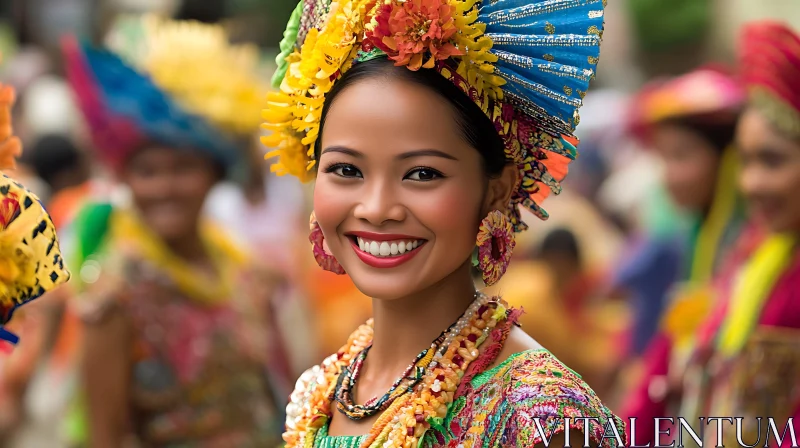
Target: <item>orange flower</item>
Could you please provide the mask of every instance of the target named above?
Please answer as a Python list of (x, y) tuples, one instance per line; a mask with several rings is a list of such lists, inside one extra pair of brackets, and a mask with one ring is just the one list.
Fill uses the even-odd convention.
[(0, 170), (5, 169), (13, 169), (15, 166), (15, 159), (21, 155), (21, 145), (19, 139), (13, 136), (13, 132), (11, 122), (11, 108), (15, 100), (15, 92), (13, 88), (0, 84)]
[[(374, 18), (366, 34), (371, 43), (386, 53), (398, 66), (407, 65), (409, 69), (433, 68), (437, 60), (444, 60), (464, 53), (454, 45), (453, 40), (458, 30), (455, 21), (456, 8), (446, 2), (439, 0), (391, 0), (377, 8)], [(430, 55), (426, 62), (422, 63), (426, 53)]]

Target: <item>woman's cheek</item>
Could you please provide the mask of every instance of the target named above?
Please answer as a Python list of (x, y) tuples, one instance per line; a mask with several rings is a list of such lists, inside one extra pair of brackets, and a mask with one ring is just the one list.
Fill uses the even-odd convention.
[(479, 203), (471, 204), (465, 199), (477, 196), (471, 195), (465, 195), (468, 190), (461, 186), (453, 185), (434, 190), (413, 200), (409, 201), (411, 211), (424, 226), (431, 229), (440, 243), (449, 243), (451, 249), (455, 249), (460, 244), (471, 247), (474, 243), (477, 233)]
[(324, 233), (328, 238), (335, 238), (335, 233), (339, 225), (346, 220), (347, 216), (353, 205), (353, 195), (349, 194), (340, 187), (334, 183), (326, 181), (324, 178), (318, 180), (314, 190), (313, 201), (314, 213), (318, 222)]

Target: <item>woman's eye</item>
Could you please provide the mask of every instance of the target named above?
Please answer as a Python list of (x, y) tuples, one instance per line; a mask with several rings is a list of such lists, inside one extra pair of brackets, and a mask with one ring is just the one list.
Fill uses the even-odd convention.
[(339, 164), (330, 167), (327, 171), (328, 172), (335, 174), (341, 177), (350, 178), (358, 178), (363, 177), (360, 171), (355, 167), (351, 165), (347, 164)]
[(405, 179), (417, 181), (430, 181), (438, 178), (443, 177), (438, 171), (428, 168), (418, 168), (413, 170), (406, 175)]

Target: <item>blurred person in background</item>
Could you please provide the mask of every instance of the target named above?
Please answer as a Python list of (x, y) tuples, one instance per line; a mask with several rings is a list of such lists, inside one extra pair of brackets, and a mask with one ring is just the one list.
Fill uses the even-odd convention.
[[(20, 307), (38, 298), (70, 279), (70, 273), (65, 267), (54, 225), (38, 198), (15, 180), (0, 171), (0, 348), (4, 353), (0, 383), (0, 444), (7, 445), (8, 431), (13, 428), (23, 419), (20, 394), (30, 376), (28, 355), (35, 352), (27, 349), (20, 352), (8, 353), (18, 341), (19, 337), (10, 331), (15, 322), (11, 320)], [(15, 160), (21, 153), (21, 141), (13, 134), (11, 123), (11, 107), (14, 102), (15, 92), (11, 87), (0, 84), (0, 170), (14, 172)], [(35, 339), (27, 342), (37, 346), (39, 342)], [(31, 323), (23, 319), (24, 324)]]
[(546, 233), (543, 239), (532, 247), (518, 247), (514, 262), (502, 280), (495, 286), (488, 289), (488, 293), (502, 293), (510, 305), (521, 308), (526, 311), (520, 318), (521, 327), (562, 361), (580, 374), (598, 395), (605, 400), (610, 394), (612, 374), (619, 360), (617, 353), (618, 339), (626, 327), (626, 309), (613, 301), (599, 300), (602, 292), (602, 271), (594, 270), (587, 265), (586, 258), (574, 233), (567, 228), (556, 228)]
[[(644, 88), (635, 104), (632, 129), (652, 146), (663, 161), (665, 186), (672, 200), (693, 218), (687, 237), (673, 242), (681, 251), (680, 257), (654, 257), (644, 252), (634, 259), (637, 264), (646, 256), (652, 261), (662, 258), (680, 262), (676, 281), (669, 293), (672, 297), (662, 297), (663, 289), (656, 296), (637, 298), (657, 306), (662, 302), (665, 310), (658, 320), (658, 329), (639, 360), (634, 359), (632, 364), (634, 383), (632, 392), (627, 396), (623, 414), (649, 423), (653, 417), (676, 415), (680, 404), (668, 396), (667, 377), (684, 369), (692, 349), (695, 330), (715, 301), (710, 282), (723, 265), (744, 224), (745, 216), (736, 185), (737, 153), (733, 144), (736, 124), (745, 94), (737, 80), (721, 69), (706, 67), (668, 81), (657, 81)], [(632, 285), (631, 291), (636, 291), (635, 275), (642, 267), (632, 263), (632, 269), (619, 273), (618, 286)], [(643, 431), (637, 431), (637, 444), (654, 435), (647, 425)], [(670, 252), (669, 246), (661, 245), (662, 252)], [(670, 282), (658, 282), (664, 287)]]
[(83, 200), (90, 192), (90, 185), (91, 167), (87, 154), (76, 146), (72, 139), (63, 135), (52, 134), (40, 136), (25, 157), (36, 173), (49, 187), (48, 209), (57, 228), (60, 228), (71, 220)]
[(218, 227), (201, 217), (207, 193), (243, 155), (238, 141), (249, 141), (257, 126), (263, 93), (256, 72), (256, 52), (248, 46), (230, 46), (224, 31), (215, 26), (144, 17), (134, 40), (115, 39), (117, 54), (66, 39), (64, 49), (68, 76), (99, 153), (129, 189), (129, 200), (91, 203), (78, 214), (72, 225), (76, 264), (81, 270), (74, 310), (82, 320), (81, 376), (82, 392), (68, 423), (72, 444), (100, 447), (120, 446), (128, 439), (147, 446), (278, 446), (281, 428), (280, 399), (286, 391), (290, 363), (272, 310), (282, 291), (283, 277), (261, 264)]
[[(16, 446), (20, 434), (35, 426), (40, 432), (43, 428), (34, 424), (40, 417), (53, 417), (42, 410), (49, 406), (39, 401), (43, 396), (40, 392), (42, 369), (54, 348), (55, 340), (63, 329), (66, 303), (69, 295), (65, 289), (48, 294), (32, 306), (26, 309), (24, 329), (20, 335), (26, 340), (19, 348), (13, 362), (5, 367), (15, 372), (3, 382), (7, 392), (5, 406), (10, 409), (16, 409), (21, 418), (16, 423), (8, 444)], [(88, 159), (67, 137), (53, 134), (40, 137), (25, 153), (22, 160), (27, 162), (34, 172), (47, 186), (47, 198), (45, 202), (53, 223), (64, 238), (63, 225), (76, 210), (86, 193), (84, 184), (88, 183), (89, 173)], [(47, 403), (59, 402), (56, 398), (69, 387), (52, 387), (48, 389), (50, 398)], [(48, 425), (46, 432), (54, 430), (57, 425)], [(50, 383), (49, 386), (60, 386), (64, 383)], [(69, 250), (65, 247), (65, 254), (69, 255)]]
[[(781, 22), (757, 22), (745, 26), (740, 39), (740, 63), (742, 75), (749, 97), (737, 130), (737, 145), (742, 162), (739, 184), (757, 225), (765, 226), (766, 234), (754, 247), (744, 238), (742, 248), (753, 247), (744, 261), (720, 282), (721, 301), (700, 328), (697, 349), (690, 369), (676, 388), (682, 388), (685, 395), (683, 417), (718, 415), (744, 417), (743, 441), (759, 444), (765, 431), (755, 418), (772, 417), (781, 432), (791, 417), (796, 429), (800, 420), (800, 267), (800, 202), (797, 195), (800, 190), (800, 34)], [(716, 440), (716, 431), (708, 431), (706, 443), (719, 445), (736, 437), (734, 425), (724, 425), (723, 440)]]
[[(266, 175), (268, 171), (264, 163), (264, 147), (253, 137), (252, 144), (247, 147), (245, 161), (237, 179), (220, 182), (208, 195), (204, 212), (212, 220), (225, 227), (226, 231), (240, 243), (247, 246), (262, 262), (268, 264), (287, 279), (287, 288), (282, 294), (282, 298), (276, 305), (277, 321), (293, 334), (286, 342), (293, 355), (291, 360), (293, 371), (303, 371), (316, 362), (325, 352), (320, 352), (317, 346), (323, 341), (330, 341), (330, 338), (320, 338), (311, 330), (313, 313), (308, 305), (308, 298), (314, 287), (324, 285), (325, 292), (333, 292), (325, 282), (318, 284), (304, 281), (308, 272), (307, 266), (312, 260), (304, 259), (307, 236), (300, 231), (307, 218), (301, 217), (307, 210), (305, 192), (302, 186), (285, 178)], [(321, 315), (320, 320), (329, 321), (330, 315)], [(253, 225), (254, 221), (261, 225)]]

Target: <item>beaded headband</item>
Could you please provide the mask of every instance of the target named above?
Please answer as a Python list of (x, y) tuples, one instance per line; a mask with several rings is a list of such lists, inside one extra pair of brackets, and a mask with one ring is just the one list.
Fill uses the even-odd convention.
[(528, 227), (522, 222), (519, 207), (524, 207), (543, 220), (548, 214), (539, 206), (551, 191), (558, 194), (569, 164), (577, 155), (574, 130), (579, 122), (578, 110), (597, 66), (603, 27), (605, 0), (302, 0), (293, 13), (280, 46), (279, 67), (273, 82), (279, 90), (269, 94), (262, 127), (273, 134), (261, 139), (265, 145), (275, 149), (266, 155), (278, 159), (271, 169), (279, 175), (292, 174), (305, 182), (315, 178), (314, 145), (319, 135), (321, 114), (326, 95), (341, 76), (355, 64), (383, 56), (411, 70), (433, 69), (451, 81), (473, 100), (493, 122), (505, 145), (506, 158), (519, 168), (521, 180), (511, 200), (508, 216), (516, 232)]

